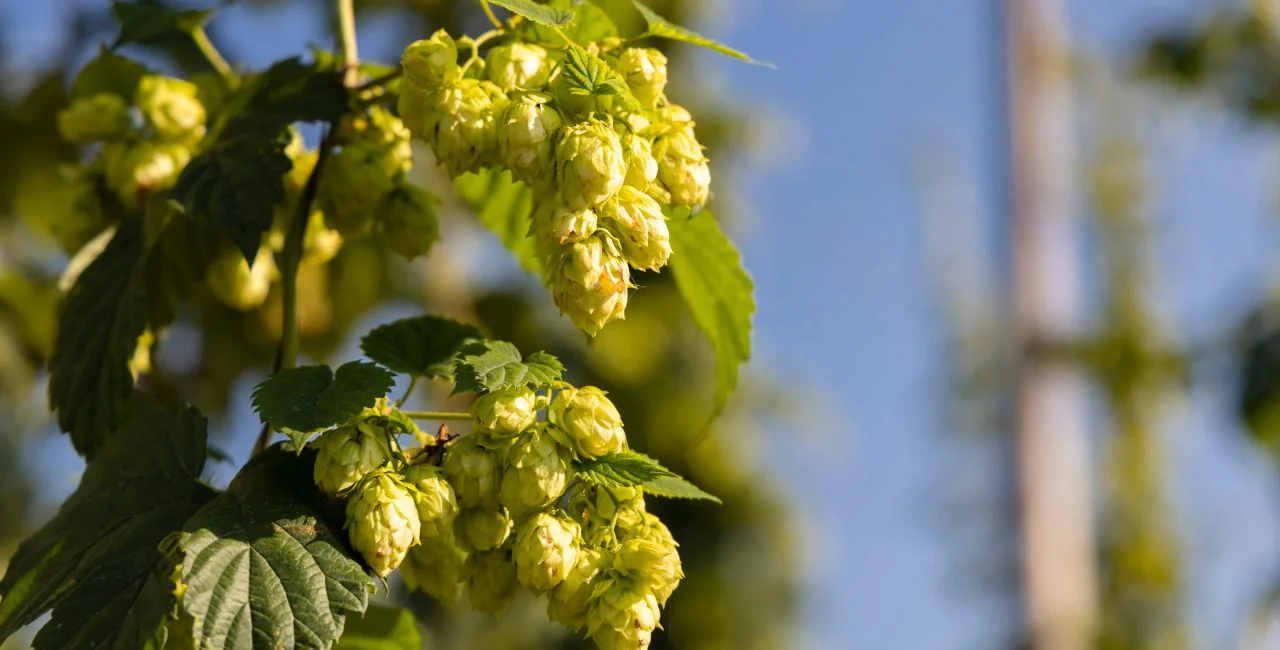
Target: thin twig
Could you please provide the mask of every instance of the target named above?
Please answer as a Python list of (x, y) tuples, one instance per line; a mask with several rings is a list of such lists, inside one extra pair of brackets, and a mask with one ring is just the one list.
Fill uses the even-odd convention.
[(463, 421), (472, 419), (472, 414), (463, 412), (446, 412), (424, 411), (401, 411), (401, 414), (412, 419), (419, 420), (454, 420)]
[(200, 27), (194, 30), (191, 34), (194, 43), (214, 70), (227, 81), (233, 81), (237, 78), (232, 67), (210, 40), (204, 28)]
[(488, 1), (489, 0), (480, 0), (483, 9), (487, 17), (495, 27), (501, 29), (503, 26), (502, 22), (496, 17)]

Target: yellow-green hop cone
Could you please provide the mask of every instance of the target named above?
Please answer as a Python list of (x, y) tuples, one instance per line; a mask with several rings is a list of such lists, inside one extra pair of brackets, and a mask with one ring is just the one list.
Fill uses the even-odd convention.
[(407, 182), (402, 183), (383, 198), (379, 208), (379, 215), (388, 247), (409, 260), (426, 253), (439, 238), (439, 230), (435, 209), (436, 198), (423, 189)]
[(496, 508), (467, 508), (460, 511), (454, 522), (453, 533), (458, 545), (466, 550), (479, 551), (492, 550), (504, 544), (512, 532), (513, 524), (512, 518), (506, 509), (500, 506)]
[(271, 249), (267, 246), (260, 246), (251, 268), (238, 248), (230, 245), (222, 247), (218, 254), (206, 270), (205, 279), (210, 292), (220, 301), (231, 308), (241, 311), (247, 311), (263, 304), (268, 296), (272, 282), (278, 274)]
[(647, 189), (657, 177), (658, 171), (658, 164), (653, 155), (651, 140), (636, 133), (624, 132), (620, 137), (627, 168), (624, 184), (643, 190)]
[(597, 118), (565, 127), (561, 138), (556, 148), (556, 155), (558, 168), (557, 175), (561, 195), (566, 205), (575, 210), (580, 210), (593, 207), (613, 196), (624, 183), (627, 173), (627, 165), (619, 137), (610, 124)]
[(649, 48), (628, 48), (619, 53), (616, 69), (622, 76), (638, 101), (647, 108), (653, 108), (663, 95), (667, 82), (667, 58), (660, 51)]
[(415, 498), (421, 527), (421, 536), (424, 540), (430, 538), (451, 539), (453, 522), (458, 508), (453, 488), (444, 478), (440, 470), (434, 466), (421, 463), (405, 468), (404, 477), (408, 483), (416, 488)]
[(501, 487), (501, 501), (510, 510), (518, 516), (526, 512), (550, 505), (564, 493), (568, 485), (570, 468), (570, 452), (559, 444), (551, 435), (539, 429), (535, 429), (517, 438), (508, 452)]
[(608, 322), (624, 317), (630, 284), (630, 271), (615, 239), (604, 233), (596, 234), (553, 255), (549, 265), (550, 288), (556, 305), (578, 328), (594, 337)]
[(535, 423), (537, 415), (537, 400), (533, 389), (523, 386), (502, 389), (485, 394), (474, 401), (470, 410), (479, 427), (497, 437), (509, 437), (514, 436), (529, 428)]
[(581, 532), (579, 525), (566, 517), (539, 511), (522, 522), (516, 538), (513, 553), (519, 582), (539, 593), (552, 588), (561, 583), (574, 567), (577, 561)]
[(431, 141), (431, 131), (438, 120), (437, 110), (438, 104), (436, 95), (441, 91), (434, 88), (429, 90), (421, 87), (402, 83), (397, 101), (397, 111), (404, 124), (414, 137), (427, 141)]
[(610, 231), (617, 236), (623, 253), (630, 265), (638, 269), (657, 270), (666, 265), (671, 253), (670, 237), (666, 217), (657, 201), (637, 188), (630, 186), (623, 186), (618, 194), (600, 207), (599, 214), (610, 226)]
[(447, 83), (434, 95), (435, 105), (423, 124), (424, 138), (432, 148), (439, 162), (444, 165), (450, 175), (455, 176), (500, 162), (496, 123), (499, 115), (506, 108), (508, 101), (500, 88), (488, 81), (462, 78)]
[(596, 496), (592, 509), (592, 515), (602, 524), (615, 524), (624, 531), (644, 525), (646, 509), (642, 488), (630, 487), (611, 488), (600, 485), (596, 491)]
[(576, 630), (586, 627), (592, 589), (596, 577), (611, 564), (611, 556), (602, 549), (592, 548), (580, 548), (577, 554), (577, 561), (561, 583), (547, 592), (547, 614), (549, 619)]
[(60, 112), (57, 117), (59, 132), (64, 140), (73, 144), (84, 145), (96, 142), (113, 140), (124, 136), (130, 129), (132, 125), (128, 107), (122, 97), (111, 93), (100, 93), (89, 97), (75, 100), (68, 107)]
[(658, 179), (670, 195), (673, 204), (696, 208), (706, 203), (709, 195), (710, 179), (709, 162), (696, 138), (692, 124), (688, 123), (656, 138), (653, 148), (653, 154), (658, 163)]
[(385, 435), (375, 432), (369, 433), (354, 425), (346, 425), (324, 433), (313, 443), (318, 452), (314, 468), (314, 479), (318, 487), (327, 494), (340, 497), (356, 486), (363, 479), (390, 459), (390, 441)]
[(419, 545), (410, 548), (399, 570), (407, 588), (425, 592), (448, 606), (455, 606), (461, 595), (463, 575), (463, 568), (467, 555), (453, 543), (451, 539), (432, 538), (424, 536)]
[(383, 197), (396, 188), (398, 177), (389, 169), (387, 149), (383, 144), (370, 140), (358, 139), (344, 145), (342, 149), (327, 160), (319, 190), (318, 198), (326, 225), (346, 236), (361, 234), (369, 230), (373, 223), (373, 217)]
[(387, 576), (401, 564), (408, 550), (420, 541), (420, 523), (412, 487), (389, 471), (383, 471), (371, 475), (361, 482), (347, 504), (346, 526), (352, 546), (359, 551), (376, 574), (381, 577)]
[(570, 437), (582, 457), (591, 458), (622, 450), (626, 443), (622, 420), (616, 408), (601, 389), (591, 386), (578, 389), (566, 389), (559, 392), (551, 404), (548, 412), (551, 423)]
[(581, 242), (596, 231), (598, 224), (598, 217), (593, 209), (573, 210), (555, 201), (546, 201), (538, 204), (534, 212), (529, 234), (535, 238), (538, 246), (541, 250), (558, 251), (560, 246)]
[(493, 550), (473, 553), (467, 558), (464, 569), (470, 602), (477, 611), (497, 616), (504, 612), (516, 595), (519, 587), (516, 577), (516, 572), (509, 549), (501, 548)]
[(135, 209), (141, 206), (150, 194), (169, 188), (175, 183), (179, 174), (190, 159), (191, 151), (182, 144), (142, 141), (133, 143), (117, 142), (107, 144), (102, 153), (107, 184), (128, 208)]
[(503, 461), (507, 446), (504, 442), (483, 433), (478, 432), (462, 436), (449, 443), (445, 452), (442, 470), (446, 478), (454, 488), (457, 501), (462, 507), (494, 507), (498, 506)]
[(181, 79), (150, 75), (141, 78), (136, 95), (136, 102), (145, 121), (160, 139), (182, 142), (196, 142), (205, 135), (206, 110), (198, 98), (199, 88), (194, 84)]
[(454, 40), (444, 29), (435, 32), (429, 39), (419, 40), (407, 46), (402, 55), (402, 66), (405, 84), (428, 90), (433, 90), (446, 82), (453, 81), (461, 76), (457, 62), (457, 48)]
[(535, 89), (546, 84), (549, 71), (548, 52), (539, 45), (519, 42), (514, 42), (509, 44), (497, 46), (491, 49), (485, 59), (485, 71), (487, 78), (499, 87), (507, 91)]
[(497, 137), (502, 161), (516, 178), (532, 185), (543, 185), (552, 179), (555, 165), (553, 144), (564, 123), (563, 117), (550, 103), (550, 97), (542, 93), (523, 93), (513, 98), (497, 123)]
[(652, 633), (660, 619), (660, 610), (655, 596), (638, 584), (628, 580), (612, 579), (595, 587), (596, 594), (591, 603), (588, 615), (588, 633), (602, 650), (637, 649), (648, 648)]
[(615, 571), (654, 592), (659, 604), (664, 604), (684, 576), (678, 552), (675, 547), (638, 537), (631, 537), (624, 540), (614, 556), (613, 567)]

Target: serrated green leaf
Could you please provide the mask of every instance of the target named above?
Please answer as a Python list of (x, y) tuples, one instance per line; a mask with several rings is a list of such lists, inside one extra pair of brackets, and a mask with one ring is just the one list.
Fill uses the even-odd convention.
[(647, 482), (642, 486), (645, 492), (660, 497), (711, 501), (718, 504), (723, 503), (719, 498), (703, 490), (687, 480), (677, 476), (654, 479)]
[(279, 648), (328, 648), (340, 636), (347, 614), (365, 611), (374, 583), (339, 533), (342, 523), (341, 504), (324, 498), (314, 486), (312, 475), (315, 453), (307, 450), (300, 458), (276, 446), (251, 458), (225, 491), (190, 518), (176, 542), (176, 552), (181, 555), (180, 574), (187, 587), (179, 605), (194, 618), (193, 633), (197, 647), (207, 650), (240, 649), (271, 650)]
[(558, 359), (546, 352), (537, 352), (522, 360), (520, 352), (513, 344), (503, 341), (484, 341), (469, 344), (460, 351), (455, 366), (455, 394), (462, 392), (482, 393), (516, 386), (545, 387), (561, 377), (564, 367)]
[(453, 376), (453, 362), (458, 352), (466, 343), (484, 338), (478, 328), (448, 318), (430, 315), (403, 319), (377, 327), (362, 338), (361, 349), (368, 358), (396, 372), (412, 374), (435, 379), (450, 380)]
[(752, 280), (743, 268), (739, 254), (709, 211), (704, 210), (693, 217), (685, 210), (672, 215), (668, 223), (672, 252), (669, 265), (679, 292), (688, 306), (695, 321), (709, 339), (715, 351), (717, 383), (712, 418), (719, 414), (737, 385), (740, 365), (750, 358), (752, 318), (755, 311)]
[(503, 8), (543, 25), (561, 27), (569, 24), (573, 19), (574, 15), (572, 11), (557, 9), (528, 0), (487, 0), (492, 4)]
[(213, 12), (208, 10), (175, 11), (160, 5), (117, 1), (112, 4), (112, 14), (120, 25), (120, 33), (112, 48), (117, 48), (124, 44), (147, 41), (173, 33), (192, 34), (204, 25)]
[(335, 373), (327, 365), (306, 366), (284, 370), (266, 379), (256, 387), (252, 397), (252, 404), (264, 423), (270, 423), (278, 429), (310, 432), (339, 424), (360, 413), (362, 409), (373, 406), (377, 398), (385, 396), (394, 384), (394, 377), (391, 372), (373, 363), (354, 361), (341, 365)]
[(112, 435), (86, 468), (79, 486), (51, 521), (20, 545), (0, 582), (0, 642), (52, 607), (54, 615), (36, 639), (36, 648), (138, 648), (137, 640), (153, 637), (172, 603), (171, 588), (168, 602), (157, 608), (160, 598), (151, 582), (154, 568), (165, 560), (156, 546), (216, 494), (198, 480), (206, 459), (206, 420), (192, 408), (166, 409), (138, 396), (131, 405), (131, 415), (123, 427)]
[(137, 62), (114, 53), (104, 48), (98, 55), (81, 69), (73, 83), (70, 95), (71, 99), (80, 99), (103, 93), (115, 94), (124, 99), (127, 104), (132, 104), (141, 79), (150, 72), (146, 67)]
[(566, 54), (562, 67), (562, 72), (568, 85), (569, 93), (582, 96), (611, 96), (621, 103), (624, 109), (638, 110), (640, 105), (621, 76), (600, 57), (575, 44), (569, 44), (566, 49)]
[(343, 633), (333, 650), (419, 650), (422, 646), (422, 639), (413, 614), (407, 609), (382, 605), (371, 605), (362, 616), (348, 616)]
[(475, 173), (464, 174), (454, 181), (460, 197), (475, 209), (479, 221), (499, 238), (502, 244), (515, 255), (516, 259), (526, 271), (538, 277), (542, 277), (542, 264), (536, 251), (533, 239), (528, 234), (532, 220), (533, 192), (528, 186), (513, 180), (509, 172), (490, 169)]
[(145, 288), (145, 253), (142, 224), (137, 218), (122, 222), (103, 252), (82, 271), (60, 306), (55, 348), (50, 363), (49, 397), (52, 409), (56, 411), (60, 427), (70, 434), (76, 451), (90, 459), (110, 432), (123, 422), (124, 409), (133, 390), (134, 380), (128, 365), (137, 348), (137, 342), (147, 326), (147, 296)]
[[(573, 20), (559, 30), (575, 43), (586, 43), (597, 42), (603, 39), (620, 35), (617, 27), (604, 10), (590, 2), (571, 3), (567, 0), (558, 0), (547, 4), (552, 8), (573, 12)], [(548, 44), (558, 47), (564, 44), (564, 40), (553, 28), (530, 21), (519, 26), (523, 40)]]
[(715, 51), (745, 62), (765, 67), (774, 68), (774, 64), (757, 60), (742, 52), (712, 40), (689, 29), (672, 23), (668, 21), (645, 4), (639, 0), (632, 0), (636, 8), (641, 13), (648, 25), (647, 35), (674, 40), (687, 43)]
[(718, 498), (706, 492), (679, 476), (648, 456), (632, 450), (625, 450), (594, 459), (576, 463), (575, 468), (583, 480), (609, 488), (640, 487), (649, 493), (664, 497), (709, 500), (720, 503)]

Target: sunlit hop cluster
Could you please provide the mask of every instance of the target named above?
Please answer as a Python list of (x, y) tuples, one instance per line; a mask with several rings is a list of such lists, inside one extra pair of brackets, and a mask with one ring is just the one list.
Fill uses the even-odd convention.
[[(641, 488), (609, 488), (581, 479), (574, 464), (628, 449), (619, 412), (602, 390), (592, 387), (576, 388), (560, 382), (546, 392), (518, 386), (483, 394), (471, 405), (471, 432), (449, 440), (426, 436), (385, 401), (320, 436), (312, 445), (318, 452), (314, 468), (315, 483), (326, 493), (347, 499), (347, 528), (353, 546), (380, 577), (399, 568), (405, 584), (453, 606), (465, 590), (472, 608), (495, 615), (503, 613), (522, 587), (546, 599), (548, 618), (591, 636), (601, 649), (645, 649), (660, 620), (660, 609), (683, 577), (677, 546), (668, 529), (646, 510)], [(412, 433), (421, 444), (406, 450), (399, 447), (398, 436)]]
[[(697, 209), (708, 200), (710, 170), (689, 112), (666, 99), (667, 60), (657, 49), (625, 47), (615, 38), (581, 46), (527, 42), (505, 35), (480, 59), (478, 50), (486, 38), (456, 40), (442, 30), (405, 49), (398, 110), (408, 129), (430, 146), (439, 162), (453, 176), (489, 168), (503, 169), (533, 189), (535, 198), (530, 233), (544, 262), (546, 278), (557, 307), (585, 332), (595, 336), (607, 323), (625, 316), (632, 269), (657, 270), (665, 266), (671, 253), (666, 214), (675, 206)], [(471, 56), (460, 64), (459, 47), (465, 45)]]

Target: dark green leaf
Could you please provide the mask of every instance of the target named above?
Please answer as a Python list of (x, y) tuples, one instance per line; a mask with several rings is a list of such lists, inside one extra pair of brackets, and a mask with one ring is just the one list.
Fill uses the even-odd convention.
[(633, 0), (633, 4), (640, 12), (648, 24), (648, 35), (675, 40), (706, 48), (746, 62), (771, 68), (776, 67), (771, 63), (757, 60), (744, 53), (712, 40), (684, 27), (671, 23), (639, 0)]
[(419, 650), (422, 646), (422, 638), (412, 613), (406, 609), (374, 604), (360, 617), (348, 617), (344, 630), (334, 650)]
[(343, 524), (340, 504), (326, 500), (313, 485), (312, 470), (315, 454), (309, 451), (298, 457), (277, 446), (255, 456), (232, 481), (227, 490), (191, 516), (175, 546), (182, 557), (181, 578), (187, 587), (181, 602), (182, 609), (194, 619), (193, 635), (198, 647), (209, 650), (231, 649), (328, 648), (340, 636), (347, 612), (363, 612), (375, 585), (338, 532)]
[(559, 379), (565, 369), (560, 361), (548, 353), (536, 352), (523, 361), (518, 349), (513, 344), (503, 341), (485, 341), (469, 344), (460, 351), (455, 366), (455, 394), (466, 391), (481, 393), (517, 386), (544, 387)]
[(532, 0), (489, 0), (490, 4), (502, 7), (514, 13), (544, 25), (562, 27), (570, 23), (574, 16), (572, 11), (557, 9), (536, 3)]
[(256, 120), (269, 122), (282, 129), (295, 122), (337, 121), (347, 109), (348, 96), (339, 71), (314, 64), (307, 64), (295, 57), (278, 62), (253, 79), (245, 116)]
[(491, 169), (480, 172), (464, 174), (454, 182), (460, 197), (476, 210), (479, 221), (488, 229), (497, 235), (502, 244), (515, 255), (518, 262), (531, 274), (541, 277), (542, 265), (535, 248), (533, 239), (528, 235), (532, 219), (533, 192), (528, 186), (513, 180), (508, 172)]
[(206, 420), (191, 408), (166, 409), (139, 397), (131, 405), (131, 417), (103, 446), (86, 468), (80, 485), (51, 521), (20, 545), (0, 583), (0, 641), (53, 607), (53, 617), (36, 639), (36, 648), (136, 648), (140, 639), (153, 637), (170, 607), (165, 604), (163, 593), (171, 593), (171, 586), (162, 590), (152, 582), (153, 571), (165, 561), (156, 546), (216, 494), (198, 480), (206, 459)]
[(450, 380), (453, 376), (453, 360), (465, 343), (483, 338), (482, 333), (475, 327), (444, 317), (425, 315), (418, 317), (403, 319), (377, 327), (362, 338), (361, 349), (368, 358), (396, 372), (417, 375), (435, 379)]
[(116, 54), (104, 48), (99, 55), (84, 66), (78, 74), (72, 86), (71, 99), (80, 99), (103, 93), (115, 94), (123, 98), (127, 104), (132, 104), (141, 78), (150, 72), (141, 64)]
[(110, 432), (123, 422), (124, 408), (133, 389), (134, 379), (128, 367), (147, 324), (147, 297), (145, 289), (143, 228), (140, 219), (130, 219), (122, 222), (102, 253), (82, 271), (60, 306), (56, 344), (50, 364), (49, 396), (52, 408), (56, 411), (60, 427), (69, 433), (77, 451), (88, 458), (93, 454)]
[(575, 468), (583, 479), (589, 482), (611, 488), (640, 487), (649, 493), (659, 496), (678, 498), (711, 500), (720, 503), (719, 499), (688, 482), (646, 455), (630, 450), (626, 450), (590, 460), (578, 462)]
[(391, 372), (372, 363), (355, 361), (341, 365), (335, 373), (327, 366), (306, 366), (284, 370), (264, 380), (254, 391), (252, 401), (254, 408), (260, 415), (264, 423), (268, 422), (279, 429), (309, 432), (339, 424), (360, 413), (363, 408), (373, 406), (377, 398), (385, 396), (394, 384), (394, 377)]
[(120, 33), (113, 46), (117, 48), (124, 44), (147, 41), (173, 33), (192, 34), (204, 25), (213, 12), (207, 10), (175, 11), (159, 5), (118, 1), (113, 3), (112, 14), (120, 24)]
[(715, 350), (717, 381), (713, 417), (719, 414), (737, 385), (740, 364), (750, 359), (752, 317), (755, 310), (752, 280), (742, 267), (740, 256), (730, 240), (724, 235), (712, 214), (705, 210), (694, 216), (683, 210), (673, 214), (668, 224), (672, 249), (669, 265), (679, 292), (687, 303), (695, 321), (707, 336)]
[(705, 491), (683, 478), (676, 476), (655, 479), (644, 483), (642, 487), (646, 493), (662, 497), (712, 501), (718, 504), (722, 503), (719, 498)]

